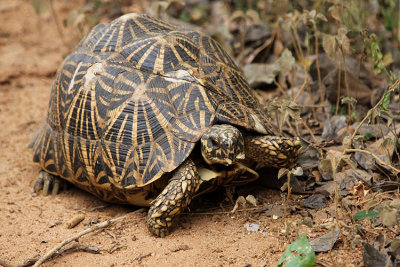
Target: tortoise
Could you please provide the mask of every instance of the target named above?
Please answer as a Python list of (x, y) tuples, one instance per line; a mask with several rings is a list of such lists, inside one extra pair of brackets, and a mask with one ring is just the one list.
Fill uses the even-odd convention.
[(106, 201), (141, 206), (150, 206), (147, 219), (147, 227), (154, 235), (162, 237), (170, 232), (178, 215), (184, 211), (194, 197), (222, 185), (242, 184), (258, 178), (258, 174), (244, 164), (243, 159), (274, 167), (294, 167), (301, 149), (300, 140), (296, 138), (280, 137), (265, 114), (243, 75), (232, 59), (216, 41), (201, 32), (179, 29), (162, 21), (146, 15), (131, 13), (122, 16), (111, 22), (95, 26), (80, 42), (74, 51), (66, 57), (56, 74), (50, 97), (47, 119), (32, 140), (33, 160), (42, 167), (33, 190), (47, 193), (50, 185), (54, 182), (53, 192), (57, 191), (59, 178), (66, 180)]

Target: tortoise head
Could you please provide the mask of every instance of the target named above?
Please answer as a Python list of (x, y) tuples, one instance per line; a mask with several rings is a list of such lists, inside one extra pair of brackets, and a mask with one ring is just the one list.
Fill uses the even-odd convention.
[(201, 141), (201, 152), (204, 159), (208, 164), (222, 164), (227, 166), (235, 163), (239, 160), (245, 158), (244, 149), (244, 139), (240, 131), (236, 128), (230, 125), (222, 124), (224, 125), (214, 125), (202, 136)]

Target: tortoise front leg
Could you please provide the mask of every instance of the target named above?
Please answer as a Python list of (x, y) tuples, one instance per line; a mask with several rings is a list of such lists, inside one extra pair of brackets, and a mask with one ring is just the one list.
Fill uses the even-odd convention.
[(293, 168), (296, 164), (299, 155), (302, 150), (301, 142), (299, 138), (292, 138), (273, 136), (256, 136), (249, 134), (244, 134), (245, 146), (245, 154), (247, 159), (260, 163), (268, 167), (285, 168)]
[(172, 227), (174, 222), (190, 203), (196, 192), (199, 188), (200, 180), (195, 164), (191, 159), (187, 159), (175, 172), (168, 184), (159, 196), (153, 201), (148, 213), (147, 224), (148, 229), (156, 236), (163, 237), (167, 235)]

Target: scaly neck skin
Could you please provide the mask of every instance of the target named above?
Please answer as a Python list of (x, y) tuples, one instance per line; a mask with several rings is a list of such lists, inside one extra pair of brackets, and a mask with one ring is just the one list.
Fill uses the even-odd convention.
[(286, 168), (291, 168), (295, 166), (298, 156), (301, 150), (300, 141), (298, 140), (283, 137), (260, 135), (256, 135), (249, 133), (243, 133), (245, 144), (245, 151), (246, 159), (254, 161), (262, 164), (269, 167)]

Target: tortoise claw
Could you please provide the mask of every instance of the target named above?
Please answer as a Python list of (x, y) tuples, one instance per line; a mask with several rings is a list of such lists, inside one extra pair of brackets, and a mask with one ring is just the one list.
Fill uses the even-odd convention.
[(60, 179), (56, 178), (55, 178), (53, 182), (52, 195), (57, 195), (60, 191), (60, 185), (62, 181)]
[(33, 188), (33, 192), (38, 193), (42, 190), (42, 195), (46, 196), (50, 193), (49, 192), (51, 188), (51, 193), (52, 195), (56, 195), (60, 192), (60, 188), (65, 188), (66, 186), (66, 182), (58, 177), (48, 173), (44, 171), (40, 171), (36, 182)]

